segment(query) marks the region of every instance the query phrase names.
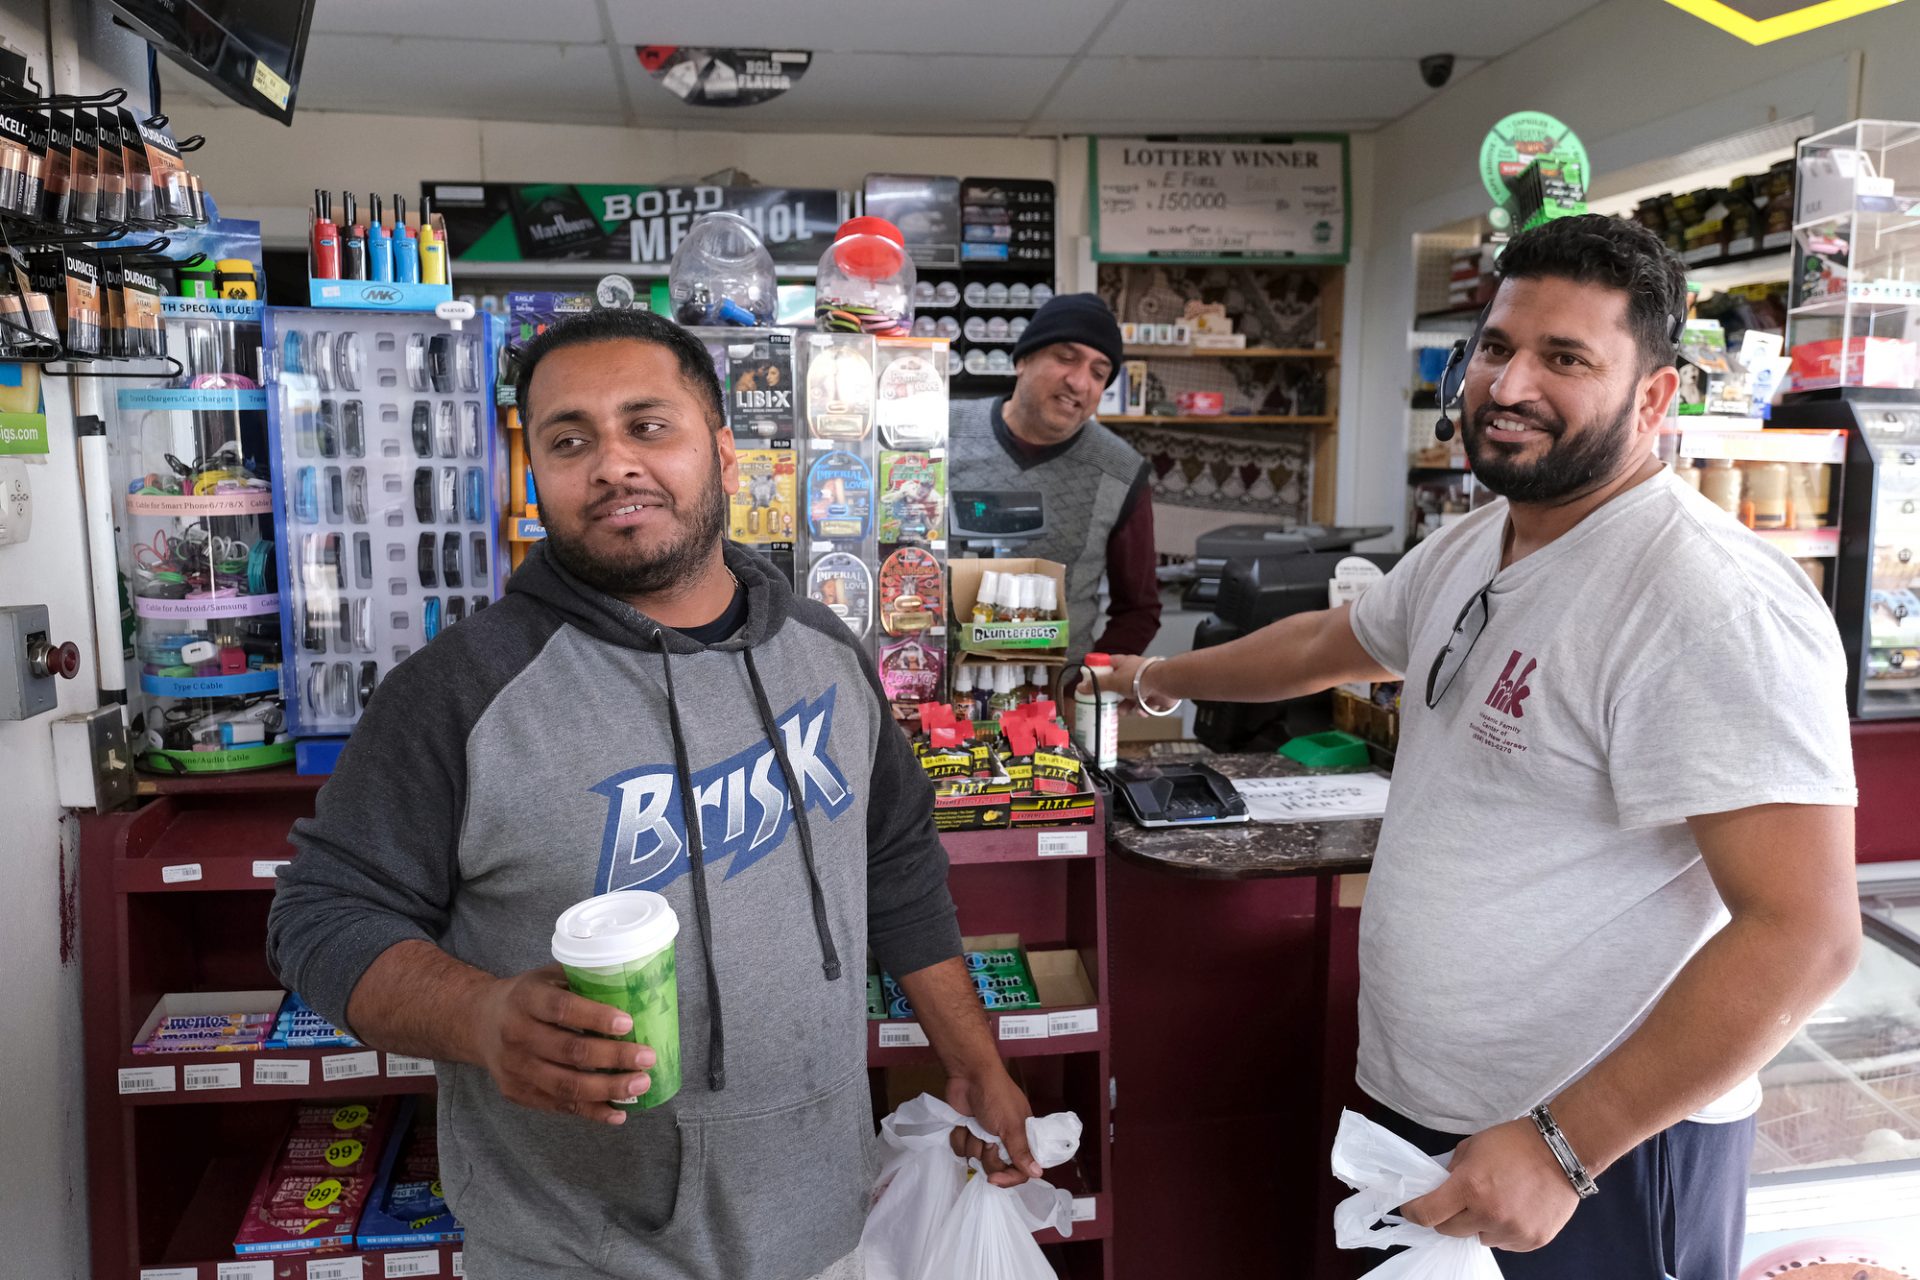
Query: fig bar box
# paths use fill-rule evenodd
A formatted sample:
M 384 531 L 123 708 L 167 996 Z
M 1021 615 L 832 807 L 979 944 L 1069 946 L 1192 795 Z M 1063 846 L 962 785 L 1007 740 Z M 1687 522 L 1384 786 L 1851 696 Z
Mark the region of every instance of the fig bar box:
M 300 1104 L 284 1139 L 262 1171 L 234 1241 L 237 1256 L 340 1250 L 353 1246 L 355 1230 L 377 1179 L 370 1175 L 371 1153 L 384 1154 L 396 1107 L 393 1099 Z

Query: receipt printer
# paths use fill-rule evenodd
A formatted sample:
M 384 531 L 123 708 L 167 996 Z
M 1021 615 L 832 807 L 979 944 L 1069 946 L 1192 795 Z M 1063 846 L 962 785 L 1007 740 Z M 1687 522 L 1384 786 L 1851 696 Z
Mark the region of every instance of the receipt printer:
M 1106 774 L 1138 825 L 1151 828 L 1249 821 L 1247 805 L 1227 778 L 1207 765 L 1182 762 L 1157 763 L 1122 761 Z

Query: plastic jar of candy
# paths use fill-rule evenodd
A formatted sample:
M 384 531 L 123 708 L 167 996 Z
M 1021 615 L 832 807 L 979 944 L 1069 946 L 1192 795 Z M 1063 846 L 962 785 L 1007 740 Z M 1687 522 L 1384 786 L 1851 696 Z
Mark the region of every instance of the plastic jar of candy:
M 674 254 L 668 272 L 668 289 L 674 318 L 685 326 L 772 326 L 778 313 L 774 261 L 761 238 L 748 221 L 737 214 L 719 212 L 703 215 L 694 222 Z
M 892 223 L 878 217 L 861 217 L 844 222 L 831 246 L 821 258 L 816 279 L 816 327 L 825 332 L 864 333 L 871 336 L 908 336 L 912 333 L 916 271 L 907 254 L 903 235 Z

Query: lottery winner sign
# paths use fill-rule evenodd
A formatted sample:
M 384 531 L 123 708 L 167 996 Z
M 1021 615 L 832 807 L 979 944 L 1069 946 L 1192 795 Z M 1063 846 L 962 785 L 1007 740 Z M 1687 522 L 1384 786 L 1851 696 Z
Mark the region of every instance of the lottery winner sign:
M 1302 135 L 1282 137 L 1232 138 L 1092 138 L 1090 145 L 1095 259 L 1102 261 L 1247 261 L 1346 262 L 1349 242 L 1348 139 L 1343 135 Z

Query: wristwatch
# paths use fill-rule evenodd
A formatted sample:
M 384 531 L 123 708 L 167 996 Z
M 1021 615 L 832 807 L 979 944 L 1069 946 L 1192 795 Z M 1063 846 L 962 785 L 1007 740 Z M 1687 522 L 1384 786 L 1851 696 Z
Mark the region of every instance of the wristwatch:
M 1547 1106 L 1543 1104 L 1533 1109 L 1530 1118 L 1546 1142 L 1579 1198 L 1583 1200 L 1597 1195 L 1598 1187 L 1568 1143 Z

